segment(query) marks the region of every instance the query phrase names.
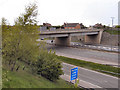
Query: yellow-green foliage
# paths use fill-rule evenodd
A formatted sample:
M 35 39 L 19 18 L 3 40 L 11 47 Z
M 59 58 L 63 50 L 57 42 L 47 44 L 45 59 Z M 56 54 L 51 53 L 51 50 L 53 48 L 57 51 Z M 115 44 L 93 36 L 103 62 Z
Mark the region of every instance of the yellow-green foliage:
M 47 50 L 46 51 L 44 45 L 41 41 L 39 44 L 36 40 L 39 38 L 38 33 L 38 28 L 36 19 L 37 13 L 37 8 L 36 4 L 30 4 L 29 6 L 25 8 L 25 13 L 21 14 L 15 21 L 15 25 L 13 26 L 8 26 L 6 21 L 7 20 L 3 18 L 2 21 L 2 32 L 3 34 L 2 45 L 3 43 L 2 48 L 3 60 L 3 64 L 7 65 L 11 71 L 19 71 L 20 68 L 23 68 L 23 70 L 29 65 L 32 71 L 37 72 L 35 73 L 42 72 L 38 74 L 40 74 L 48 79 L 53 81 L 59 78 L 59 74 L 60 76 L 62 73 L 61 67 L 61 63 L 59 62 L 55 56 L 55 53 L 50 52 L 49 54 Z M 35 66 L 37 65 L 38 67 Z M 40 68 L 39 66 L 40 64 Z M 41 48 L 43 49 L 40 49 Z
M 60 78 L 58 77 L 63 74 L 62 70 L 61 69 L 62 67 L 61 63 L 57 58 L 54 51 L 53 53 L 50 49 L 50 52 L 46 51 L 48 50 L 43 49 L 39 50 L 41 51 L 39 56 L 38 59 L 38 60 L 35 65 L 36 67 L 36 69 L 37 73 L 52 81 L 54 81 Z

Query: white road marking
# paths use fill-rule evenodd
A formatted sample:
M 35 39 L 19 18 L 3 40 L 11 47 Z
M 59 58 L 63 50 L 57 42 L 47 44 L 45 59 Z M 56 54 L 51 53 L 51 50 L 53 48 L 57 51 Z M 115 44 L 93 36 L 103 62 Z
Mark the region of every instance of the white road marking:
M 108 77 L 113 78 L 118 80 L 118 78 L 116 77 L 105 74 L 95 71 L 84 68 L 80 67 L 78 67 L 78 68 L 88 71 L 92 72 L 103 75 Z M 76 66 L 74 65 L 72 65 L 67 63 L 61 63 L 63 64 L 72 66 Z
M 118 65 L 118 63 L 111 62 L 103 61 L 95 59 L 88 58 L 90 59 L 87 58 L 74 55 L 70 55 L 62 53 L 60 53 L 56 52 L 56 55 L 61 56 L 69 57 L 70 58 L 74 58 L 80 60 L 92 62 L 102 64 L 107 64 L 114 65 Z
M 92 83 L 81 80 L 79 80 L 80 83 L 80 81 L 88 84 L 97 88 L 103 88 L 97 85 L 93 84 Z
M 99 86 L 86 81 L 79 79 L 79 85 L 86 88 L 103 88 Z M 62 75 L 61 74 L 61 78 L 70 82 L 70 76 L 66 74 Z M 71 81 L 72 83 L 76 83 L 73 81 L 75 80 Z

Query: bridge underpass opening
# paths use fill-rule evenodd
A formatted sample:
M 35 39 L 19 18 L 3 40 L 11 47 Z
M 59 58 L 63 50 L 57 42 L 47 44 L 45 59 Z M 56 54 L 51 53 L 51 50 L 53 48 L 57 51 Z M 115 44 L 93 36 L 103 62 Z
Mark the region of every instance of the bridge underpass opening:
M 70 46 L 71 38 L 70 36 L 66 37 L 56 37 L 55 40 L 55 45 L 66 46 Z

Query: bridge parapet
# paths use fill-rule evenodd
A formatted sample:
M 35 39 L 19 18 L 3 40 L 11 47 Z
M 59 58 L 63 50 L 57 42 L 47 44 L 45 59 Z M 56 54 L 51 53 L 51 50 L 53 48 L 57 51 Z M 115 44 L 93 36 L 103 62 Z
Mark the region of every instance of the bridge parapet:
M 90 30 L 88 29 L 79 29 L 73 30 L 69 30 L 63 29 L 65 30 L 57 29 L 59 30 L 49 31 L 41 31 L 40 34 L 53 34 L 57 33 L 55 34 L 60 33 L 74 33 L 87 32 L 85 33 L 90 32 L 95 32 L 104 31 L 101 29 Z

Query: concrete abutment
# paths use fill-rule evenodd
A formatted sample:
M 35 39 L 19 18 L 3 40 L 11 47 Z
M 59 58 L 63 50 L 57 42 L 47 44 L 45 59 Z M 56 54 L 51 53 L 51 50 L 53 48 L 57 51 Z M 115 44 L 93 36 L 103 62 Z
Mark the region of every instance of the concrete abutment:
M 102 30 L 100 31 L 99 32 L 99 33 L 95 35 L 86 35 L 85 38 L 85 44 L 100 44 L 101 42 L 101 41 L 103 30 Z

